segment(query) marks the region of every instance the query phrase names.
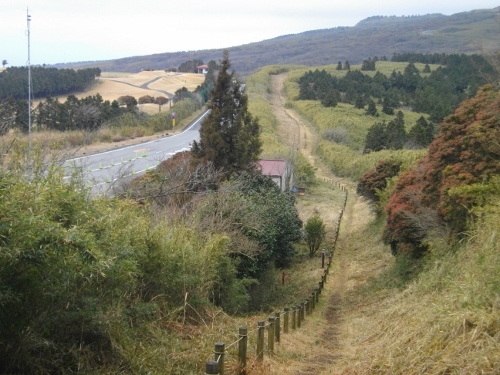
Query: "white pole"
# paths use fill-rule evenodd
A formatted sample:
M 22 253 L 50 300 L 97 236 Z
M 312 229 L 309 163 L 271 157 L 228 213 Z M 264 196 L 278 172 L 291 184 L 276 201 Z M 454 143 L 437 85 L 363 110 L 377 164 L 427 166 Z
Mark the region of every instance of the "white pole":
M 28 47 L 28 59 L 27 63 L 28 67 L 28 122 L 29 146 L 31 150 L 31 98 L 31 81 L 32 83 L 31 77 L 30 56 L 30 26 L 31 16 L 29 15 L 29 11 L 27 7 L 27 25 Z

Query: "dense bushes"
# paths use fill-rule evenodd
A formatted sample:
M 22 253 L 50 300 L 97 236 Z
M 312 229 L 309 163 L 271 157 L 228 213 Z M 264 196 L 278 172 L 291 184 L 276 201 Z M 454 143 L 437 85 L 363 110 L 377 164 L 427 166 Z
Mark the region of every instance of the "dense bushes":
M 149 172 L 139 179 L 133 182 L 128 191 L 131 196 L 141 201 L 145 199 L 155 203 L 162 211 L 168 211 L 170 216 L 177 215 L 185 218 L 202 233 L 224 234 L 229 239 L 223 253 L 227 258 L 219 270 L 224 281 L 218 284 L 212 300 L 217 304 L 230 311 L 245 311 L 263 308 L 262 302 L 247 298 L 246 293 L 255 289 L 262 277 L 275 267 L 285 267 L 289 265 L 295 254 L 293 243 L 301 239 L 301 224 L 292 194 L 283 193 L 269 177 L 263 176 L 257 171 L 244 172 L 233 176 L 229 181 L 221 182 L 222 174 L 209 165 L 193 164 L 189 153 L 181 153 L 161 164 L 157 170 Z
M 119 338 L 132 327 L 138 327 L 144 321 L 154 319 L 161 313 L 175 317 L 181 310 L 186 318 L 195 315 L 193 308 L 198 310 L 209 303 L 209 297 L 219 277 L 217 273 L 225 261 L 221 256 L 228 240 L 222 235 L 199 232 L 181 223 L 174 225 L 153 219 L 147 205 L 142 207 L 132 201 L 114 199 L 88 200 L 86 190 L 75 180 L 68 183 L 59 169 L 53 166 L 46 173 L 35 175 L 28 181 L 22 170 L 4 169 L 0 175 L 0 340 L 0 372 L 5 373 L 65 373 L 95 369 L 104 364 L 110 365 L 124 361 L 117 347 Z
M 398 175 L 402 163 L 400 161 L 390 160 L 380 160 L 374 170 L 370 170 L 361 177 L 357 186 L 357 193 L 374 202 L 379 200 L 377 193 L 383 190 L 387 187 L 387 179 L 391 178 Z
M 480 193 L 481 189 L 466 188 L 474 184 L 487 182 L 500 172 L 499 146 L 500 142 L 499 133 L 500 94 L 490 86 L 484 86 L 475 97 L 464 102 L 453 115 L 446 118 L 441 125 L 439 134 L 429 147 L 428 155 L 420 160 L 416 167 L 401 176 L 393 191 L 387 209 L 387 222 L 385 238 L 393 247 L 418 256 L 426 247 L 422 242 L 429 229 L 435 226 L 438 220 L 447 225 L 453 235 L 459 234 L 466 229 L 468 221 L 474 217 L 470 209 L 476 205 L 484 203 Z

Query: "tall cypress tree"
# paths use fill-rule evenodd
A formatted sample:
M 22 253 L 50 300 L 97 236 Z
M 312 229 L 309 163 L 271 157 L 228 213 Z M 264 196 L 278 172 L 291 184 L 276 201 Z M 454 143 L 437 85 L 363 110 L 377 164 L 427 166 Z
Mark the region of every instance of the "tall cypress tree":
M 200 131 L 200 142 L 193 141 L 192 152 L 195 162 L 212 162 L 217 169 L 223 168 L 228 178 L 232 173 L 251 168 L 261 152 L 260 127 L 257 119 L 248 112 L 248 96 L 242 92 L 240 85 L 234 76 L 234 72 L 230 73 L 228 71 L 231 65 L 229 59 L 229 53 L 225 49 L 216 82 L 211 92 L 211 98 L 208 106 L 211 111 L 209 115 L 203 120 Z

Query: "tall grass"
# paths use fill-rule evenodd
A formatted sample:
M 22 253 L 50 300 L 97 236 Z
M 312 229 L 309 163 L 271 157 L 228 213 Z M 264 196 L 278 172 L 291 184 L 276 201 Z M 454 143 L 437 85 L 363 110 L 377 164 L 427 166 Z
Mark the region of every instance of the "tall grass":
M 500 372 L 500 247 L 497 237 L 500 227 L 500 196 L 497 191 L 487 208 L 481 210 L 482 218 L 469 233 L 469 237 L 453 249 L 437 235 L 429 240 L 431 254 L 424 262 L 423 269 L 415 279 L 408 284 L 399 284 L 394 282 L 399 276 L 392 269 L 373 279 L 364 286 L 350 292 L 343 307 L 352 333 L 341 338 L 350 347 L 347 355 L 341 362 L 337 373 L 378 374 L 495 374 Z M 365 236 L 365 240 L 359 238 L 362 247 L 367 247 L 373 241 Z M 367 262 L 376 263 L 377 259 L 367 259 Z M 358 310 L 355 306 L 364 306 Z
M 282 142 L 277 131 L 278 123 L 276 118 L 273 113 L 269 103 L 270 85 L 270 75 L 284 72 L 288 69 L 278 66 L 269 66 L 263 68 L 248 78 L 246 85 L 246 90 L 249 100 L 249 110 L 253 115 L 259 119 L 259 123 L 261 127 L 261 138 L 263 145 L 262 157 L 274 157 L 278 155 L 287 155 L 289 152 L 289 147 Z
M 269 66 L 263 68 L 247 79 L 247 92 L 249 99 L 249 110 L 253 115 L 259 119 L 259 123 L 261 127 L 261 132 L 260 136 L 263 144 L 261 158 L 269 158 L 284 159 L 290 161 L 294 167 L 296 183 L 300 185 L 308 185 L 314 182 L 314 172 L 312 167 L 302 154 L 296 152 L 287 144 L 282 140 L 278 131 L 278 121 L 275 116 L 269 103 L 270 85 L 270 76 L 276 74 L 284 73 L 298 67 L 290 66 Z
M 426 154 L 426 150 L 384 150 L 377 152 L 372 152 L 368 154 L 362 154 L 353 150 L 348 147 L 324 140 L 320 139 L 318 143 L 317 151 L 326 164 L 330 167 L 332 172 L 342 177 L 346 177 L 357 180 L 365 173 L 371 169 L 374 169 L 380 160 L 390 160 L 402 162 L 401 170 L 405 170 L 414 165 L 417 160 Z

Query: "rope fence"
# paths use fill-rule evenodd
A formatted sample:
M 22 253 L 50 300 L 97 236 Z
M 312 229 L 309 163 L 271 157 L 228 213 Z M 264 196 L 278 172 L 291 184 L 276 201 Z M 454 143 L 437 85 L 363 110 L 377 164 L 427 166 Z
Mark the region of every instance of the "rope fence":
M 205 372 L 206 375 L 225 375 L 225 355 L 229 355 L 228 350 L 238 344 L 237 359 L 238 363 L 237 372 L 238 375 L 245 375 L 247 366 L 248 339 L 250 334 L 256 333 L 255 353 L 256 357 L 255 361 L 263 361 L 265 352 L 273 356 L 275 348 L 275 342 L 280 342 L 281 338 L 281 332 L 288 334 L 292 331 L 299 329 L 307 317 L 313 313 L 322 291 L 325 286 L 338 238 L 341 222 L 346 206 L 348 195 L 347 188 L 339 183 L 325 178 L 324 181 L 338 186 L 344 193 L 343 207 L 340 211 L 336 227 L 332 248 L 330 252 L 322 251 L 322 267 L 324 271 L 318 284 L 318 287 L 313 289 L 310 295 L 299 305 L 288 307 L 269 316 L 268 321 L 262 320 L 257 321 L 257 327 L 249 332 L 245 326 L 239 327 L 238 335 L 238 339 L 226 347 L 224 343 L 220 342 L 215 343 L 214 352 L 214 361 L 206 361 Z M 266 349 L 265 334 L 267 330 L 267 351 Z M 328 258 L 325 265 L 326 255 Z

